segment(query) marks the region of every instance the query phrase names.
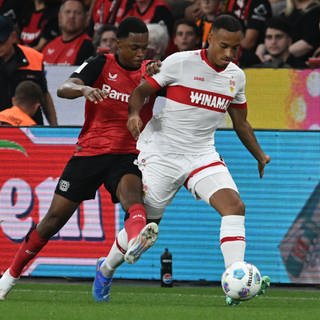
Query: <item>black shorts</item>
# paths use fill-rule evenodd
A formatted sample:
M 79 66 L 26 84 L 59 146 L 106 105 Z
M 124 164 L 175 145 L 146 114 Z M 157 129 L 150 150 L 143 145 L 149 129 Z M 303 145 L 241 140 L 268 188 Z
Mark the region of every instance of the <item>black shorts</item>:
M 106 155 L 90 156 L 91 157 L 76 156 L 72 157 L 67 164 L 59 180 L 55 190 L 55 193 L 75 202 L 82 202 L 83 200 L 94 199 L 97 189 L 103 184 L 110 194 L 112 199 L 113 203 L 119 202 L 116 196 L 117 187 L 122 177 L 127 174 L 134 174 L 141 178 L 141 173 L 137 166 L 134 162 L 138 156 L 134 154 L 104 154 Z

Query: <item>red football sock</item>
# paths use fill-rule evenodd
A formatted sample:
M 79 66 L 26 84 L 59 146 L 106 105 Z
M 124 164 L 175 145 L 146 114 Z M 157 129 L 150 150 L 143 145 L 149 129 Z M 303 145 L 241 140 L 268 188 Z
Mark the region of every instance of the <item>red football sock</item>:
M 10 267 L 10 273 L 13 277 L 18 278 L 22 272 L 23 269 L 31 259 L 33 259 L 37 254 L 46 244 L 49 240 L 41 238 L 37 230 L 38 229 L 33 229 L 26 237 L 22 243 L 18 251 L 15 256 L 13 261 Z
M 140 232 L 142 228 L 146 225 L 146 212 L 145 207 L 141 204 L 133 204 L 128 210 L 129 218 L 124 222 L 125 229 L 127 233 L 128 239 L 128 244 L 131 239 L 136 237 Z

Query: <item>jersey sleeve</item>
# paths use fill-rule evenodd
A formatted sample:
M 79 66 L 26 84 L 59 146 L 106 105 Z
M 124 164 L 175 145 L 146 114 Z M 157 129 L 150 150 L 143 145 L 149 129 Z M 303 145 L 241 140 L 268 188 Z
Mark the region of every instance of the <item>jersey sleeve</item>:
M 156 74 L 151 77 L 150 76 L 146 76 L 146 80 L 154 87 L 158 89 L 162 88 L 174 83 L 177 79 L 180 73 L 180 70 L 181 64 L 179 60 L 179 54 L 173 54 L 169 56 L 162 62 L 160 69 L 160 72 Z
M 246 80 L 244 72 L 241 70 L 240 69 L 237 82 L 240 83 L 236 86 L 238 87 L 237 92 L 234 98 L 231 102 L 230 107 L 237 108 L 246 108 L 247 106 L 246 100 L 245 91 Z
M 97 56 L 89 59 L 83 63 L 71 74 L 70 78 L 77 78 L 81 79 L 84 83 L 86 85 L 90 86 L 96 81 L 100 74 L 103 68 L 106 61 L 106 56 L 104 55 L 99 55 Z

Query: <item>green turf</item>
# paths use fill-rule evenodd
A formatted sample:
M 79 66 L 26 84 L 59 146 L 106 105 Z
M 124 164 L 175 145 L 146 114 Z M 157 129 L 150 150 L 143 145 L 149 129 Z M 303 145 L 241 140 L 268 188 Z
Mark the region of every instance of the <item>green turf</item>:
M 139 286 L 115 284 L 112 289 L 112 297 L 110 303 L 96 303 L 92 300 L 90 284 L 24 283 L 19 283 L 10 294 L 5 301 L 0 301 L 0 320 L 7 320 L 61 320 L 65 319 L 76 320 L 116 320 L 120 319 L 129 320 L 186 320 L 191 319 L 200 320 L 205 319 L 226 320 L 231 319 L 240 320 L 244 319 L 253 320 L 278 320 L 282 319 L 289 320 L 320 319 L 320 290 L 285 289 L 271 288 L 265 296 L 257 297 L 236 307 L 225 306 L 222 292 L 219 287 L 183 287 L 163 288 L 156 286 Z

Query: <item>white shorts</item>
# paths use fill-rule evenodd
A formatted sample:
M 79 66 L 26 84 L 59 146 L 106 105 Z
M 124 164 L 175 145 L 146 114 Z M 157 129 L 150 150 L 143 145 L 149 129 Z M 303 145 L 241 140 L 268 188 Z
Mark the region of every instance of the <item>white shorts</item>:
M 237 188 L 226 165 L 217 152 L 213 152 L 209 154 L 200 155 L 157 154 L 140 152 L 137 163 L 140 170 L 141 170 L 144 190 L 144 199 L 149 219 L 158 219 L 162 217 L 165 207 L 170 204 L 175 195 L 183 185 L 191 192 L 196 199 L 202 199 L 208 203 L 210 198 L 216 191 L 226 188 L 232 189 L 238 192 Z

